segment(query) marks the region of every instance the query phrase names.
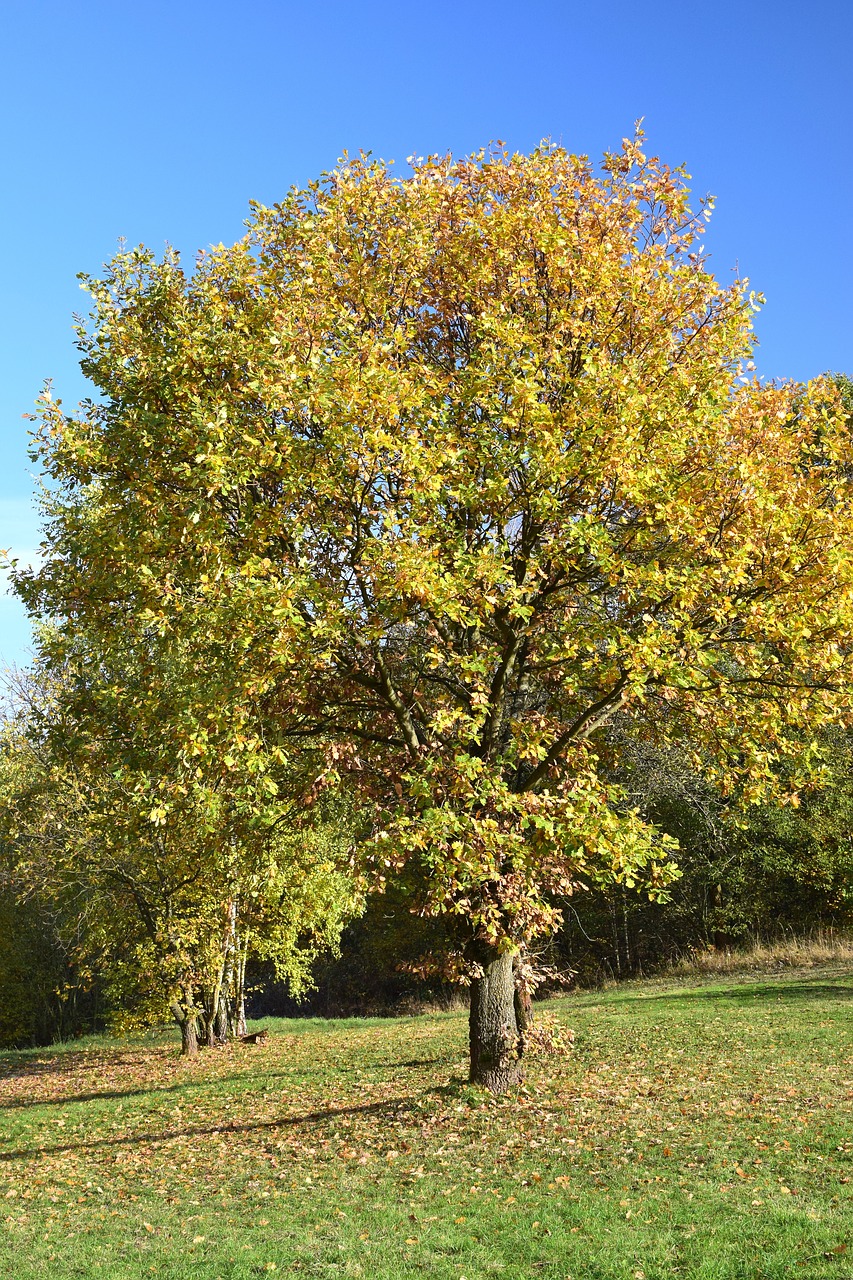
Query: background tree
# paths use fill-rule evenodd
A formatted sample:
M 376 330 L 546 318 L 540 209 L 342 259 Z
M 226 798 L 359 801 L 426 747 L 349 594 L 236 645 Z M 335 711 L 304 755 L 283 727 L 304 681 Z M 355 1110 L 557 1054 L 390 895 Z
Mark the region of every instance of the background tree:
M 259 809 L 246 801 L 246 789 L 170 770 L 159 740 L 147 739 L 120 718 L 104 719 L 105 709 L 120 707 L 122 681 L 110 681 L 108 697 L 76 678 L 71 663 L 59 681 L 40 669 L 20 687 L 19 707 L 4 725 L 0 771 L 0 827 L 7 870 L 7 896 L 26 912 L 57 919 L 70 963 L 99 976 L 117 1022 L 149 1020 L 169 1011 L 181 1029 L 183 1053 L 195 1054 L 199 1038 L 208 1045 L 245 1031 L 244 998 L 247 959 L 267 959 L 296 995 L 310 983 L 311 964 L 322 949 L 335 946 L 342 927 L 359 903 L 347 862 L 353 821 L 340 798 L 333 809 L 320 803 L 299 820 L 285 803 Z
M 414 161 L 411 176 L 397 180 L 384 164 L 356 159 L 270 210 L 257 207 L 246 239 L 202 257 L 189 277 L 173 253 L 160 263 L 144 250 L 118 255 L 102 281 L 89 282 L 96 308 L 80 349 L 99 398 L 72 417 L 46 397 L 37 450 L 50 482 L 44 567 L 16 580 L 33 613 L 57 618 L 52 651 L 60 655 L 83 626 L 101 656 L 121 643 L 156 684 L 179 653 L 184 683 L 171 731 L 177 760 L 268 775 L 276 757 L 312 744 L 320 778 L 349 777 L 376 806 L 376 880 L 416 865 L 424 886 L 422 910 L 456 916 L 467 940 L 459 958 L 471 982 L 471 1078 L 500 1091 L 518 1077 L 512 955 L 560 921 L 558 900 L 603 880 L 663 893 L 673 874 L 673 843 L 643 819 L 608 772 L 606 724 L 621 713 L 659 743 L 689 734 L 713 783 L 755 800 L 778 785 L 774 759 L 796 751 L 801 729 L 848 711 L 852 583 L 847 434 L 831 387 L 768 386 L 748 378 L 754 301 L 741 280 L 723 288 L 709 272 L 697 242 L 704 218 L 690 213 L 684 175 L 644 155 L 639 136 L 605 158 L 601 172 L 559 148 Z M 137 727 L 167 704 L 143 683 L 130 703 Z
M 103 987 L 81 952 L 76 912 L 52 894 L 46 902 L 16 878 L 3 851 L 0 855 L 0 1041 L 0 1045 L 18 1047 L 51 1043 L 103 1028 L 104 1002 Z
M 824 765 L 802 792 L 789 793 L 785 762 L 781 762 L 777 797 L 746 806 L 736 789 L 728 794 L 710 783 L 692 759 L 688 741 L 661 749 L 628 733 L 620 735 L 618 777 L 645 818 L 678 841 L 680 876 L 667 903 L 652 903 L 618 885 L 587 896 L 566 913 L 565 928 L 555 942 L 556 954 L 586 982 L 601 974 L 617 977 L 650 971 L 703 950 L 729 950 L 758 941 L 766 944 L 849 929 L 853 919 L 853 843 L 851 839 L 850 742 L 847 734 L 834 728 L 818 735 Z

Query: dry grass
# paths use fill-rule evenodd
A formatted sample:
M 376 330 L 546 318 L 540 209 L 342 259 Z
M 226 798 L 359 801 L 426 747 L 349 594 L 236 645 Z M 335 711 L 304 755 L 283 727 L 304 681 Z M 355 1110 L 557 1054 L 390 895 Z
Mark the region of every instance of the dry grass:
M 805 936 L 788 935 L 772 940 L 755 939 L 747 945 L 736 948 L 727 947 L 723 948 L 710 947 L 697 951 L 670 966 L 672 974 L 681 976 L 700 975 L 752 974 L 790 970 L 804 970 L 853 961 L 853 936 L 830 929 L 822 929 Z

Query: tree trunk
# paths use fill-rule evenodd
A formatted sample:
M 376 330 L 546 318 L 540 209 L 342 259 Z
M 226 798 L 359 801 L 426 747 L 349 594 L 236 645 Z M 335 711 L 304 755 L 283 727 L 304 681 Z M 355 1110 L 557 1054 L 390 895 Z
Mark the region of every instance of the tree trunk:
M 521 1058 L 525 1050 L 527 1039 L 533 1023 L 532 1000 L 530 991 L 524 984 L 521 974 L 521 953 L 516 953 L 513 957 L 514 1007 L 518 1037 L 518 1046 L 517 1057 Z
M 612 929 L 614 949 L 614 956 L 616 968 L 616 974 L 617 978 L 621 978 L 621 965 L 620 946 L 615 902 L 612 890 L 608 896 L 608 905 Z
M 172 1013 L 181 1031 L 181 1057 L 194 1057 L 198 1055 L 199 1047 L 198 1043 L 196 1013 L 194 1009 L 186 1010 L 176 999 L 171 1006 Z
M 212 1013 L 204 1015 L 203 1026 L 204 1043 L 206 1048 L 214 1048 L 217 1044 L 215 1015 Z
M 237 945 L 236 927 L 237 917 L 237 900 L 232 898 L 228 905 L 226 926 L 223 942 L 223 962 L 219 987 L 217 994 L 217 1005 L 215 1017 L 215 1031 L 217 1040 L 224 1044 L 229 1038 L 233 1029 L 233 1020 L 231 1016 L 231 1004 L 235 981 L 235 956 Z
M 480 967 L 483 976 L 472 979 L 469 1022 L 470 1042 L 470 1082 L 482 1085 L 498 1096 L 521 1081 L 519 1058 L 519 1032 L 515 1009 L 515 985 L 513 969 L 513 952 L 502 951 L 478 941 L 468 949 L 468 957 Z
M 207 1047 L 212 1048 L 218 1044 L 224 1043 L 227 1039 L 227 1016 L 225 1020 L 225 1027 L 223 1033 L 220 1009 L 224 1002 L 224 983 L 226 968 L 226 957 L 224 953 L 214 985 L 205 1004 L 204 1016 L 205 1020 L 205 1031 Z
M 224 988 L 220 994 L 215 1021 L 215 1034 L 217 1043 L 224 1044 L 229 1040 L 230 1034 L 230 1023 L 228 1005 L 227 992 Z
M 245 991 L 245 978 L 247 955 L 245 946 L 238 949 L 234 973 L 232 1016 L 233 1032 L 236 1037 L 240 1037 L 246 1034 Z

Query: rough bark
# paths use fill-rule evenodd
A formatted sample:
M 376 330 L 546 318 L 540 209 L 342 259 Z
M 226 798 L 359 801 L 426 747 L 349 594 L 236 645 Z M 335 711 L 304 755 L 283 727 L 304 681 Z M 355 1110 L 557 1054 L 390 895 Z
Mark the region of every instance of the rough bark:
M 186 1010 L 178 1001 L 174 1001 L 171 1006 L 172 1013 L 181 1031 L 181 1057 L 196 1057 L 199 1050 L 195 1009 Z
M 487 1088 L 496 1095 L 521 1082 L 519 1058 L 519 1029 L 516 1016 L 513 952 L 500 950 L 479 941 L 468 949 L 468 957 L 482 970 L 482 976 L 472 979 L 469 1022 L 470 1044 L 470 1080 Z
M 228 1041 L 230 1033 L 230 1023 L 227 993 L 224 989 L 220 995 L 219 1002 L 217 1008 L 215 1022 L 215 1036 L 217 1043 L 224 1044 Z
M 514 1006 L 518 1036 L 518 1058 L 522 1056 L 525 1050 L 527 1039 L 533 1023 L 532 1001 L 529 989 L 524 985 L 521 974 L 521 959 L 520 954 L 516 953 L 513 959 L 514 999 Z

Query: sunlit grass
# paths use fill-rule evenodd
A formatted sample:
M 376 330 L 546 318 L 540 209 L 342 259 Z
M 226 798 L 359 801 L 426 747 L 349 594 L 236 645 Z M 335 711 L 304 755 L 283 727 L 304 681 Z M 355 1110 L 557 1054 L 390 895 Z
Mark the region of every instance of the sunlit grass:
M 391 1020 L 271 1021 L 267 1045 L 212 1051 L 190 1066 L 179 1061 L 171 1034 L 118 1042 L 92 1040 L 70 1051 L 4 1055 L 0 1083 L 2 1104 L 0 1274 L 28 1280 L 38 1277 L 176 1277 L 233 1280 L 270 1273 L 391 1280 L 404 1277 L 606 1280 L 724 1280 L 797 1276 L 812 1280 L 853 1278 L 853 1018 L 853 969 L 839 966 L 780 978 L 679 987 L 658 982 L 565 998 L 549 1006 L 578 1036 L 568 1057 L 531 1060 L 524 1089 L 497 1102 L 465 1084 L 465 1015 L 451 1014 Z

